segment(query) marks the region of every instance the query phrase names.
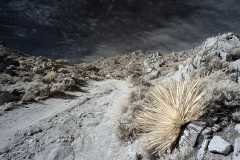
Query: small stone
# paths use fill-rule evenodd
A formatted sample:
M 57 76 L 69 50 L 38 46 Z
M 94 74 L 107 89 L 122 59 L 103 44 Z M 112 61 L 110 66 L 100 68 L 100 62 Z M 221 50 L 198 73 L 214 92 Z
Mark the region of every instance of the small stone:
M 146 73 L 149 73 L 153 71 L 153 69 L 152 68 L 148 68 L 146 71 L 148 72 Z
M 47 62 L 43 62 L 42 67 L 45 71 L 48 67 L 48 63 Z
M 38 74 L 42 73 L 43 71 L 40 67 L 36 66 L 32 68 L 32 71 Z
M 144 157 L 140 154 L 136 152 L 136 158 L 134 159 L 138 160 L 142 160 L 143 158 Z
M 213 137 L 210 135 L 204 135 L 204 139 L 209 139 Z
M 219 131 L 221 128 L 222 127 L 218 124 L 216 124 L 212 127 L 212 131 L 215 132 Z
M 210 127 L 208 127 L 206 128 L 202 131 L 203 136 L 204 135 L 211 135 L 213 132 L 211 128 Z
M 240 133 L 240 124 L 236 124 L 235 126 L 235 130 L 239 133 Z
M 240 112 L 236 112 L 232 114 L 233 121 L 238 122 L 240 121 Z
M 74 137 L 72 135 L 69 140 L 69 142 L 73 142 L 74 141 Z
M 218 153 L 222 154 L 226 156 L 231 152 L 232 146 L 232 145 L 223 139 L 219 136 L 214 136 L 210 142 L 208 148 L 209 151 L 213 153 Z
M 60 73 L 65 73 L 63 74 L 69 73 L 69 70 L 66 68 L 61 68 L 57 71 Z
M 157 56 L 162 56 L 162 53 L 158 52 L 157 51 Z
M 111 75 L 110 74 L 106 74 L 105 78 L 106 77 L 107 78 L 111 78 Z
M 48 141 L 50 142 L 48 143 L 53 143 L 57 140 L 52 139 Z
M 154 68 L 157 69 L 162 66 L 159 64 L 161 63 L 156 62 L 154 65 Z
M 29 143 L 31 143 L 35 140 L 31 139 L 30 138 Z
M 240 137 L 239 137 L 235 139 L 234 146 L 233 159 L 234 160 L 239 160 L 240 158 Z
M 159 72 L 155 70 L 153 71 L 152 71 L 148 77 L 149 80 L 153 80 L 157 78 L 158 78 Z
M 218 117 L 214 117 L 213 120 L 214 122 L 218 121 L 219 118 Z
M 224 119 L 221 123 L 221 126 L 226 127 L 229 125 L 228 120 Z
M 149 59 L 145 59 L 147 60 L 144 60 L 143 65 L 144 63 L 144 66 L 148 68 L 149 66 Z

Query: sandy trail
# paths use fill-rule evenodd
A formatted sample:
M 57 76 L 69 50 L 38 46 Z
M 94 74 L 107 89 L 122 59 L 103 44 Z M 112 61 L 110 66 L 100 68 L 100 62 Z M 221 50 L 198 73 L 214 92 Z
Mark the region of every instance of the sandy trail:
M 50 99 L 37 103 L 27 105 L 15 110 L 9 111 L 0 116 L 0 159 L 63 159 L 77 159 L 81 160 L 104 159 L 133 159 L 136 152 L 130 148 L 140 148 L 138 147 L 130 147 L 136 144 L 121 145 L 115 135 L 114 122 L 116 118 L 115 112 L 117 104 L 125 97 L 127 96 L 130 91 L 126 82 L 115 80 L 105 80 L 107 81 L 95 82 L 90 82 L 88 87 L 84 88 L 89 92 L 87 93 L 76 92 L 70 94 L 76 94 L 77 98 L 71 100 L 67 99 Z

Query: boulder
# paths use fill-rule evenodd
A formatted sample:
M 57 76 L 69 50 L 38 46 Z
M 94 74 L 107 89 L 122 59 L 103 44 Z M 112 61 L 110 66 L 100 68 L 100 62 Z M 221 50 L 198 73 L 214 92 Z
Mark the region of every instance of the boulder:
M 239 137 L 235 139 L 234 146 L 233 159 L 234 160 L 239 160 L 240 158 L 240 137 Z
M 236 124 L 235 126 L 235 130 L 239 133 L 240 133 L 240 124 Z
M 196 144 L 199 136 L 204 127 L 205 127 L 206 123 L 202 122 L 191 122 L 185 129 L 182 136 L 180 138 L 179 143 L 179 147 L 189 146 L 194 147 Z
M 0 93 L 0 105 L 3 105 L 5 103 L 16 101 L 20 100 L 20 97 L 12 94 L 10 93 Z
M 199 150 L 197 154 L 197 160 L 203 160 L 204 158 L 204 156 L 208 146 L 210 140 L 209 139 L 205 139 L 202 144 L 200 149 Z
M 210 142 L 208 148 L 209 151 L 213 153 L 217 153 L 225 155 L 227 155 L 231 152 L 232 146 L 232 145 L 223 139 L 219 136 L 214 136 Z
M 230 62 L 230 67 L 232 67 L 232 68 L 240 70 L 240 59 L 237 60 L 232 62 Z

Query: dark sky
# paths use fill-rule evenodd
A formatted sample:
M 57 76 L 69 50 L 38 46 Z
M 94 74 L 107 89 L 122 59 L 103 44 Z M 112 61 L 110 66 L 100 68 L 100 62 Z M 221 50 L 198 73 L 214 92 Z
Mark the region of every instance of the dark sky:
M 206 38 L 220 34 L 218 33 L 233 32 L 240 33 L 240 1 L 234 0 L 163 0 L 70 0 L 48 0 L 46 3 L 41 0 L 0 0 L 0 40 L 5 41 L 9 47 L 19 50 L 32 55 L 41 55 L 56 59 L 57 58 L 65 58 L 70 60 L 75 63 L 92 61 L 97 58 L 110 56 L 128 53 L 140 49 L 147 50 L 151 52 L 159 51 L 165 53 L 169 53 L 173 51 L 179 51 L 192 48 L 201 44 Z

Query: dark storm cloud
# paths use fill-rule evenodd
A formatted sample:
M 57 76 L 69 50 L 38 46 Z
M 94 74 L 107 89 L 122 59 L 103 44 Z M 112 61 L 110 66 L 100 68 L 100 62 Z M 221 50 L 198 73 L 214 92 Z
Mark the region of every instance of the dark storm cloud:
M 75 59 L 74 62 L 86 61 L 90 61 L 103 56 L 108 56 L 127 53 L 140 49 L 165 52 L 178 51 L 191 48 L 198 45 L 209 36 L 215 36 L 219 33 L 229 32 L 230 31 L 240 33 L 239 25 L 240 21 L 239 1 L 231 0 L 226 1 L 222 0 L 184 0 L 167 0 L 163 1 L 157 0 L 76 0 L 69 1 L 65 0 L 53 0 L 44 2 L 40 0 L 23 0 L 19 1 L 15 0 L 3 0 L 1 5 L 0 22 L 0 39 L 5 41 L 11 46 L 21 50 L 26 51 L 30 54 L 43 55 L 53 58 L 64 58 Z

